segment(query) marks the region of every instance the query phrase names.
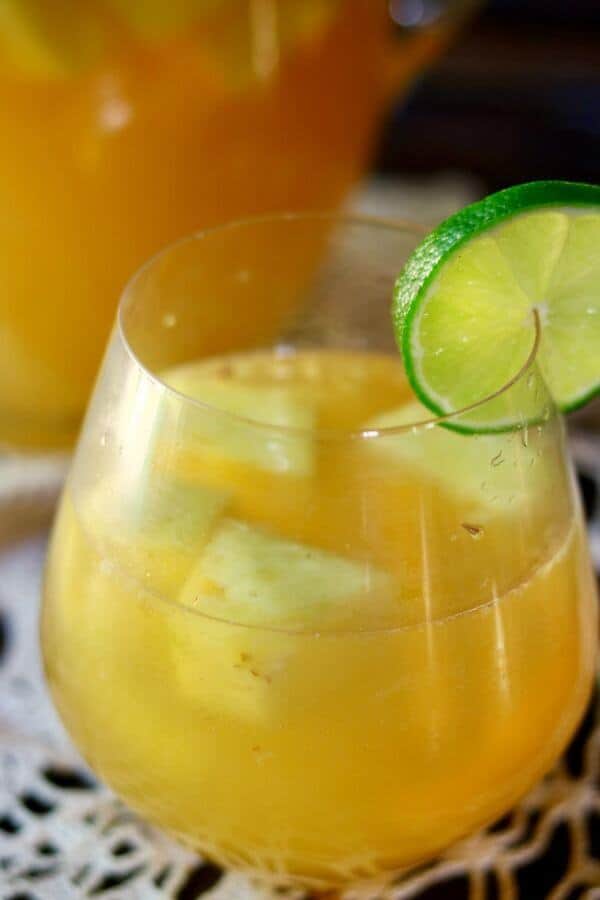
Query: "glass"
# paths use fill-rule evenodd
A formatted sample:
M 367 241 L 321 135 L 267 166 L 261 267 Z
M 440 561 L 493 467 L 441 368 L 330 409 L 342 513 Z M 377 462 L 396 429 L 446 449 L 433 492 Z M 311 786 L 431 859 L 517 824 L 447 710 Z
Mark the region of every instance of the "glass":
M 430 857 L 462 836 L 502 815 L 554 763 L 576 726 L 590 694 L 596 643 L 596 599 L 581 516 L 564 442 L 563 426 L 536 366 L 537 331 L 533 320 L 531 357 L 515 361 L 516 377 L 497 395 L 443 420 L 432 419 L 410 392 L 392 336 L 388 310 L 394 277 L 421 235 L 418 226 L 312 215 L 259 219 L 207 231 L 166 249 L 141 270 L 125 293 L 58 514 L 47 567 L 42 633 L 47 678 L 62 719 L 89 763 L 132 807 L 189 846 L 226 865 L 322 889 L 385 878 Z M 508 432 L 475 436 L 457 431 L 501 404 L 517 424 Z M 261 305 L 271 324 L 266 334 L 252 314 Z
M 392 92 L 405 87 L 443 46 L 474 0 L 451 0 L 435 5 L 389 7 L 381 0 L 43 0 L 1 0 L 0 17 L 0 196 L 5 214 L 0 222 L 0 323 L 3 339 L 0 373 L 0 443 L 34 448 L 68 445 L 77 430 L 124 283 L 150 254 L 190 231 L 247 214 L 294 208 L 334 208 L 366 165 L 378 121 Z

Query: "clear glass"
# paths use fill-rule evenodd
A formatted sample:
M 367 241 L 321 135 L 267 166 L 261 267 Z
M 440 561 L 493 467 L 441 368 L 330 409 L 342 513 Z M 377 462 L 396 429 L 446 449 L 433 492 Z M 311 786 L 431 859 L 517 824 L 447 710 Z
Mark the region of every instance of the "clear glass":
M 377 0 L 1 0 L 0 9 L 0 196 L 5 213 L 0 220 L 0 443 L 30 448 L 69 445 L 77 430 L 125 282 L 150 254 L 187 233 L 243 215 L 294 208 L 334 208 L 367 164 L 379 119 L 392 92 L 405 87 L 439 51 L 473 2 L 460 0 L 420 7 L 406 23 L 397 8 Z
M 309 215 L 251 220 L 205 232 L 172 246 L 148 263 L 127 287 L 58 514 L 47 567 L 42 633 L 47 678 L 64 723 L 93 769 L 135 809 L 191 847 L 226 865 L 323 890 L 397 875 L 502 814 L 554 763 L 576 726 L 590 694 L 596 643 L 596 600 L 583 527 L 559 418 L 536 365 L 537 332 L 533 321 L 530 359 L 515 361 L 515 378 L 496 396 L 439 421 L 418 405 L 406 382 L 388 320 L 393 278 L 422 234 L 417 226 Z M 480 435 L 460 432 L 501 403 L 517 423 L 509 432 Z

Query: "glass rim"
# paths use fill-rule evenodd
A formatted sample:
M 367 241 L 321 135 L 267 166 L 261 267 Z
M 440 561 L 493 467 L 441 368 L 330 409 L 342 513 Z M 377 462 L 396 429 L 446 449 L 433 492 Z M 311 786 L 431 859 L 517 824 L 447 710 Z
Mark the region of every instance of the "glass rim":
M 244 217 L 195 231 L 168 244 L 147 259 L 130 278 L 123 289 L 117 309 L 116 326 L 119 339 L 133 363 L 155 386 L 181 403 L 228 419 L 249 428 L 295 438 L 309 435 L 316 440 L 371 440 L 430 429 L 438 425 L 450 423 L 481 408 L 503 395 L 526 375 L 536 362 L 541 339 L 541 324 L 538 309 L 532 308 L 532 343 L 526 358 L 511 377 L 496 390 L 480 399 L 457 410 L 442 414 L 433 413 L 425 419 L 381 428 L 337 429 L 309 428 L 283 425 L 263 420 L 250 418 L 198 399 L 171 386 L 155 371 L 144 362 L 133 348 L 128 337 L 124 317 L 135 296 L 135 290 L 142 277 L 174 250 L 219 233 L 271 222 L 328 221 L 346 227 L 379 228 L 389 232 L 410 233 L 424 238 L 431 230 L 421 223 L 406 219 L 395 219 L 366 214 L 343 213 L 328 211 L 302 211 L 298 212 L 283 212 Z M 511 425 L 511 430 L 518 431 L 527 425 L 525 421 Z M 400 349 L 397 355 L 402 362 Z

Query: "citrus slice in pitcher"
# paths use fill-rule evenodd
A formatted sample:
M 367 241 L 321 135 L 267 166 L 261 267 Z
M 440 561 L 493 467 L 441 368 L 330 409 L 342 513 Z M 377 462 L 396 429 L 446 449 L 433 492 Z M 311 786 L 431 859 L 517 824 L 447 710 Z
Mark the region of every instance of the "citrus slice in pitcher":
M 0 0 L 0 67 L 31 78 L 54 79 L 66 78 L 94 64 L 104 50 L 105 32 L 102 18 L 95 9 L 87 4 L 79 4 L 73 0 L 61 0 L 55 3 L 49 3 L 42 0 Z

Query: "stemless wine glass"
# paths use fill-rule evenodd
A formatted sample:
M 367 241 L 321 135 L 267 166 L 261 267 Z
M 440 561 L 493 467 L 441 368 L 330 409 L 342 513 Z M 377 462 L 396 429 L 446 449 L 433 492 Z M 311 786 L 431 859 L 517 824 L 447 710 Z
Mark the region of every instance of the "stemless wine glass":
M 539 327 L 532 320 L 530 357 L 515 361 L 515 377 L 493 397 L 439 420 L 420 405 L 407 385 L 388 321 L 392 281 L 421 234 L 417 226 L 309 215 L 251 220 L 211 230 L 176 244 L 148 263 L 127 287 L 55 525 L 47 572 L 42 632 L 47 677 L 62 719 L 89 763 L 132 807 L 194 849 L 223 864 L 322 890 L 393 877 L 502 814 L 552 765 L 566 744 L 588 700 L 595 658 L 596 597 L 560 419 L 535 363 Z M 279 331 L 275 341 L 266 337 L 252 311 L 263 304 Z M 487 419 L 506 423 L 499 433 L 471 433 Z

